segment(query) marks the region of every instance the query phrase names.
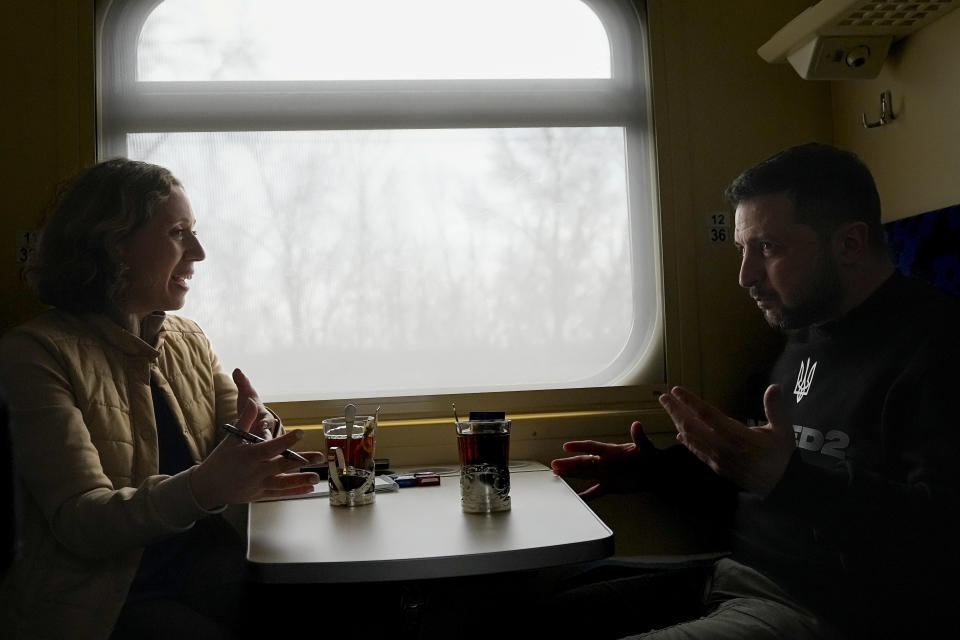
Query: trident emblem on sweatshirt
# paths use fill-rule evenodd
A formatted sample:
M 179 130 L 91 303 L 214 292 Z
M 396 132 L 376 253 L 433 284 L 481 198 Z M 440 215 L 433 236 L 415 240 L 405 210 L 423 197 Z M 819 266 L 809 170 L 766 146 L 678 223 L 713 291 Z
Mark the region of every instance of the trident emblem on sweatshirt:
M 799 403 L 802 398 L 807 395 L 811 386 L 815 371 L 817 366 L 817 362 L 810 363 L 810 358 L 806 358 L 806 362 L 801 361 L 795 388 L 793 392 L 796 397 L 796 402 Z

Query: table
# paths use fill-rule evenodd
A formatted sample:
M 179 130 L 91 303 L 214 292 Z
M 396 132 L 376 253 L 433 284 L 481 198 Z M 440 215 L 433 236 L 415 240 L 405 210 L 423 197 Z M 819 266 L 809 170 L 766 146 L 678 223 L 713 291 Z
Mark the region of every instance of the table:
M 613 533 L 563 480 L 539 463 L 526 463 L 520 470 L 511 462 L 511 511 L 484 515 L 462 513 L 460 506 L 458 475 L 443 476 L 439 486 L 409 487 L 394 493 L 378 493 L 374 504 L 355 508 L 331 507 L 326 497 L 254 503 L 249 507 L 247 559 L 257 581 L 272 583 L 332 583 L 435 579 L 537 569 L 598 560 L 613 554 Z

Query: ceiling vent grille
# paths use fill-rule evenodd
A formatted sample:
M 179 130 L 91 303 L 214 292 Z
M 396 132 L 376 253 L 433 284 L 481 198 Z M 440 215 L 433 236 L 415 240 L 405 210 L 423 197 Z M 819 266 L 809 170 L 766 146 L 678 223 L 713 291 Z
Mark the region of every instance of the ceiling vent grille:
M 873 78 L 879 73 L 891 43 L 907 36 L 960 6 L 960 0 L 928 0 L 924 2 L 879 2 L 875 0 L 822 0 L 807 9 L 782 28 L 768 41 L 758 49 L 758 54 L 768 62 L 789 62 L 803 78 L 829 80 Z

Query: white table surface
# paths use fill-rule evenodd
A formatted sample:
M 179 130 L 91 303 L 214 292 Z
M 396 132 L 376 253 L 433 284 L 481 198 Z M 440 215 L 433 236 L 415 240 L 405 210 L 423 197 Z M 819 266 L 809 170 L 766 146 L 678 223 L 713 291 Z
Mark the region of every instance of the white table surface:
M 247 558 L 257 579 L 264 582 L 295 583 L 362 582 L 440 578 L 544 568 L 601 559 L 613 554 L 613 533 L 564 481 L 538 462 L 519 466 L 527 470 L 517 471 L 511 463 L 511 511 L 491 514 L 466 514 L 461 511 L 458 475 L 442 477 L 440 486 L 408 487 L 393 493 L 378 493 L 374 504 L 351 508 L 330 506 L 326 497 L 253 503 L 249 509 Z

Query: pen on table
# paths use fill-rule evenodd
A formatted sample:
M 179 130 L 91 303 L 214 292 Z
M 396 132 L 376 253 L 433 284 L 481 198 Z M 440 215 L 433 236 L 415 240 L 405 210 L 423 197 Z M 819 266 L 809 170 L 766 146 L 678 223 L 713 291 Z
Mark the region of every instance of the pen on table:
M 245 431 L 229 423 L 224 423 L 223 427 L 227 432 L 248 442 L 255 443 L 265 442 L 264 438 Z M 305 464 L 310 464 L 309 460 L 289 449 L 286 449 L 280 454 L 284 457 L 292 460 L 296 460 Z

